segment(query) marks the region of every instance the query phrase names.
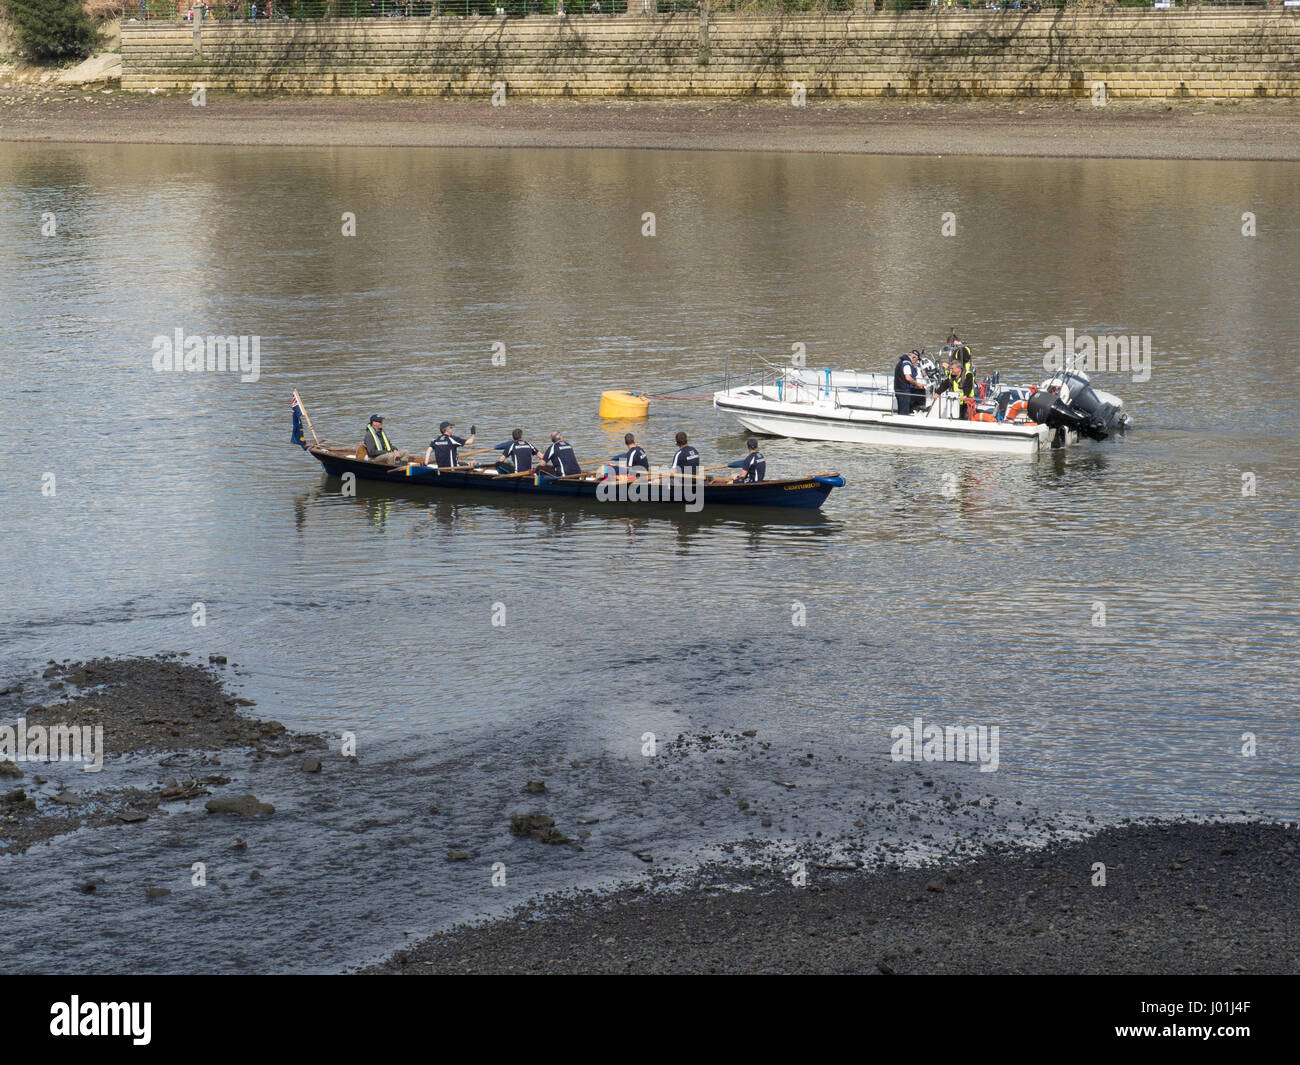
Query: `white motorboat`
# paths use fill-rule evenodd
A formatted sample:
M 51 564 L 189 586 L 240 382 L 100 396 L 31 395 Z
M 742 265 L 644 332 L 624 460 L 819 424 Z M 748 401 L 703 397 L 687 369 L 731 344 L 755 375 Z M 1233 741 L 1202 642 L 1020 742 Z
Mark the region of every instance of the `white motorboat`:
M 714 407 L 733 413 L 749 432 L 797 439 L 1028 454 L 1075 443 L 1081 435 L 1100 440 L 1129 423 L 1121 399 L 1093 388 L 1086 374 L 1075 368 L 1060 370 L 1037 388 L 1001 385 L 996 375 L 979 383 L 975 401 L 963 400 L 948 392 L 934 392 L 941 375 L 935 362 L 923 355 L 922 368 L 928 382 L 924 407 L 906 415 L 898 413 L 893 374 L 789 367 L 714 394 Z M 946 347 L 940 351 L 939 365 L 947 363 L 952 351 Z

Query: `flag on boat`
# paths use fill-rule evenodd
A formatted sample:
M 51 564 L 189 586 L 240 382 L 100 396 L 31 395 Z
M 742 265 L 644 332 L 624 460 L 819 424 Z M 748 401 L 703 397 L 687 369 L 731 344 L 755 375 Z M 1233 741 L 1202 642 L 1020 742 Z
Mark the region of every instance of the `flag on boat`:
M 291 399 L 292 421 L 291 443 L 297 444 L 304 450 L 307 446 L 301 406 L 295 389 Z

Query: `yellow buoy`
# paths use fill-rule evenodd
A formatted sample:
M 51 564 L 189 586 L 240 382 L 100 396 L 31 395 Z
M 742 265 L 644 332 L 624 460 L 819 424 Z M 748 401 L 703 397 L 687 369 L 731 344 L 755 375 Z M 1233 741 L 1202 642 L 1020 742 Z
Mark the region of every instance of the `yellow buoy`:
M 643 418 L 648 415 L 649 400 L 626 391 L 611 390 L 602 392 L 600 398 L 599 417 L 612 420 L 623 420 Z

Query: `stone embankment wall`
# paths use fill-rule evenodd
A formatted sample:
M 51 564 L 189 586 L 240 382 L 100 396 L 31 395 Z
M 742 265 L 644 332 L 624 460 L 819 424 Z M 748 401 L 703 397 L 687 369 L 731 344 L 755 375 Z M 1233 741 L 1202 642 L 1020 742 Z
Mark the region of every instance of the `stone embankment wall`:
M 192 90 L 195 85 L 236 91 L 365 94 L 489 95 L 501 83 L 512 96 L 791 96 L 801 84 L 809 98 L 907 97 L 1090 96 L 1103 83 L 1108 98 L 1191 97 L 1207 99 L 1300 96 L 1300 10 L 1257 9 L 1231 12 L 1204 10 L 1113 12 L 971 12 L 710 17 L 706 26 L 697 14 L 508 19 L 488 17 L 336 20 L 280 22 L 128 23 L 122 27 L 124 88 Z

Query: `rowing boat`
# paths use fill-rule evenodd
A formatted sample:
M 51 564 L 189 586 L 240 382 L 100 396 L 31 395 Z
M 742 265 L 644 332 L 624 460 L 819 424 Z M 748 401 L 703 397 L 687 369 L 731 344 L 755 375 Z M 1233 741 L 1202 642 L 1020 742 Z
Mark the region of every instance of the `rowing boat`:
M 362 480 L 406 486 L 416 485 L 440 491 L 469 491 L 502 493 L 542 500 L 559 497 L 590 499 L 602 503 L 629 506 L 645 504 L 684 507 L 692 511 L 714 506 L 819 508 L 833 489 L 845 485 L 845 480 L 836 473 L 821 473 L 802 478 L 744 482 L 674 477 L 643 478 L 639 480 L 591 473 L 562 477 L 539 471 L 527 476 L 501 474 L 494 466 L 444 468 L 415 463 L 393 466 L 357 458 L 354 450 L 316 445 L 305 448 L 319 461 L 329 477 L 343 477 L 349 473 Z

